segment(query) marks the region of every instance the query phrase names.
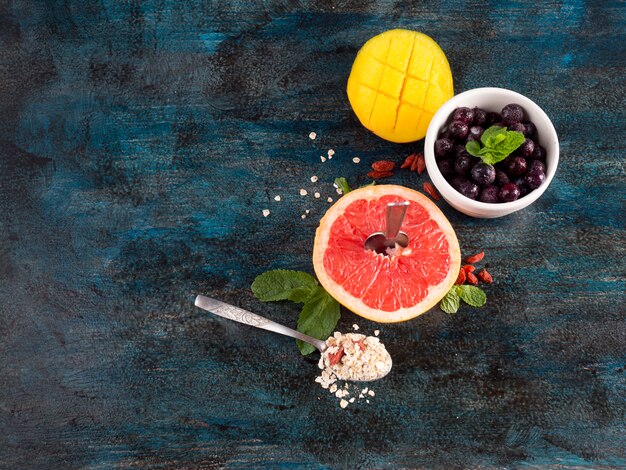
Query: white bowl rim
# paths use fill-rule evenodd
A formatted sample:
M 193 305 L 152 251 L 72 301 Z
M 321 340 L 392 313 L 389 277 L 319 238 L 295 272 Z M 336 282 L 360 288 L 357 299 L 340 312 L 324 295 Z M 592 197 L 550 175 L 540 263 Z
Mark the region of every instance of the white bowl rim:
M 482 87 L 465 91 L 454 96 L 440 107 L 431 120 L 426 134 L 424 152 L 429 175 L 445 199 L 450 200 L 468 210 L 491 215 L 506 215 L 526 207 L 538 199 L 545 191 L 555 175 L 559 159 L 559 143 L 557 133 L 550 119 L 540 106 L 529 98 L 517 92 L 503 88 L 493 87 Z M 546 121 L 547 129 L 542 126 L 541 131 L 550 134 L 542 140 L 550 142 L 551 150 L 546 149 L 552 156 L 552 160 L 547 172 L 545 181 L 540 187 L 521 198 L 511 202 L 501 203 L 487 203 L 471 199 L 463 195 L 454 189 L 442 175 L 436 163 L 434 152 L 434 143 L 438 136 L 439 131 L 454 109 L 460 105 L 459 101 L 479 95 L 495 94 L 510 97 L 523 107 L 530 106 Z

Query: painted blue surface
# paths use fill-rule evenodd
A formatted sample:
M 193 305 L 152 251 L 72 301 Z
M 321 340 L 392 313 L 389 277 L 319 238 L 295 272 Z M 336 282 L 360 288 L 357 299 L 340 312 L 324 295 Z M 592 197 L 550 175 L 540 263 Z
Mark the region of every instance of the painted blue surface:
M 1 468 L 239 468 L 262 467 L 308 468 L 625 467 L 626 327 L 624 96 L 626 7 L 623 2 L 327 2 L 23 1 L 0 4 L 0 451 Z M 368 164 L 382 157 L 400 160 L 424 144 L 396 145 L 380 140 L 361 127 L 346 102 L 345 83 L 357 49 L 371 36 L 394 27 L 417 29 L 434 37 L 449 57 L 457 92 L 480 86 L 500 86 L 519 91 L 539 103 L 552 119 L 561 138 L 561 165 L 547 193 L 530 208 L 500 220 L 473 220 L 439 203 L 455 227 L 465 254 L 484 249 L 496 283 L 488 288 L 489 304 L 479 311 L 465 308 L 453 317 L 436 310 L 404 324 L 377 326 L 344 311 L 339 328 L 345 331 L 356 321 L 367 334 L 378 328 L 396 363 L 391 374 L 375 386 L 377 396 L 368 404 L 342 409 L 314 384 L 315 360 L 300 357 L 292 341 L 213 318 L 191 306 L 194 293 L 210 294 L 295 326 L 297 306 L 258 304 L 248 287 L 258 273 L 276 267 L 312 271 L 310 258 L 314 233 L 337 175 L 362 185 Z M 390 182 L 420 188 L 425 177 L 400 172 Z M 297 194 L 301 187 L 322 192 L 320 201 Z M 322 165 L 318 157 L 335 148 L 334 159 Z

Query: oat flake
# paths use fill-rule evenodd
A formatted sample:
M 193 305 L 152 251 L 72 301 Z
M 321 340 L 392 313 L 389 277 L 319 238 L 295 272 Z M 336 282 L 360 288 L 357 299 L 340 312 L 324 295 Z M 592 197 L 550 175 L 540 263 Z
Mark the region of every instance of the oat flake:
M 309 193 L 304 189 L 300 189 L 299 193 L 301 196 L 305 196 Z
M 276 195 L 274 198 L 275 201 L 281 201 L 281 197 L 280 195 Z
M 310 181 L 314 183 L 318 181 L 318 176 L 314 175 L 312 177 L 311 175 Z
M 351 160 L 356 164 L 360 163 L 360 159 L 359 157 L 355 157 Z
M 270 215 L 270 211 L 268 209 L 264 209 L 262 212 L 262 213 L 264 217 L 268 217 Z
M 314 132 L 312 132 L 309 134 L 309 138 L 312 140 L 316 140 L 315 139 L 317 136 L 318 135 Z

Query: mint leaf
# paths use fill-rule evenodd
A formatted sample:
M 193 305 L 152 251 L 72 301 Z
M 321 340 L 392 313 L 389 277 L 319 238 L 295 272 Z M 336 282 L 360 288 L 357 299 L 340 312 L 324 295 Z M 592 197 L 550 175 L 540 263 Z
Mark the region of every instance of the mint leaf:
M 525 138 L 522 133 L 515 131 L 507 131 L 504 127 L 492 126 L 486 129 L 481 137 L 482 149 L 477 141 L 471 141 L 466 144 L 466 150 L 472 155 L 481 158 L 483 162 L 492 165 L 503 160 L 520 146 L 524 142 Z
M 334 183 L 336 184 L 339 189 L 341 189 L 343 194 L 348 194 L 351 190 L 351 189 L 345 177 L 340 177 L 335 179 Z
M 358 188 L 362 188 L 370 186 L 374 186 L 376 183 L 375 179 L 374 181 L 373 179 L 369 184 L 363 185 Z
M 290 300 L 297 303 L 304 303 L 315 293 L 318 283 L 314 277 L 304 272 L 288 270 L 271 270 L 257 276 L 251 286 L 252 291 L 257 298 L 263 302 L 285 300 Z
M 340 317 L 340 307 L 338 302 L 332 297 L 319 285 L 304 305 L 298 319 L 297 326 L 298 331 L 318 339 L 325 340 L 330 336 L 335 328 Z M 297 340 L 298 347 L 302 355 L 306 355 L 315 351 L 315 347 L 307 343 Z
M 481 149 L 480 144 L 476 141 L 470 141 L 466 143 L 466 149 L 472 156 L 479 157 L 482 155 L 479 153 Z
M 458 285 L 457 288 L 458 294 L 463 301 L 468 304 L 474 307 L 480 307 L 486 304 L 486 296 L 485 292 L 481 289 L 477 287 L 470 285 Z
M 457 286 L 453 286 L 443 298 L 440 303 L 440 309 L 447 313 L 452 314 L 457 312 L 460 306 L 460 299 L 456 289 L 454 288 Z
M 507 132 L 505 128 L 498 126 L 491 126 L 483 132 L 480 140 L 484 146 L 490 146 L 491 142 L 493 141 L 493 137 L 503 132 Z

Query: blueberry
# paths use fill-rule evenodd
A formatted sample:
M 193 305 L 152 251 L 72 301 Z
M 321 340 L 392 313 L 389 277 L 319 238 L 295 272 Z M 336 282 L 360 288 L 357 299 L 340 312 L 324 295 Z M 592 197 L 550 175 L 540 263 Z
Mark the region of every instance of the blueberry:
M 499 186 L 501 186 L 505 184 L 510 182 L 509 178 L 505 172 L 505 171 L 501 170 L 497 169 L 499 170 L 496 170 L 496 174 L 495 183 Z
M 539 160 L 531 160 L 527 172 L 530 173 L 534 171 L 540 171 L 544 173 L 546 172 L 546 165 L 542 162 Z
M 538 144 L 537 144 L 534 149 L 532 157 L 537 160 L 544 162 L 545 162 L 546 158 L 546 152 L 545 148 Z
M 496 185 L 488 185 L 480 191 L 479 200 L 483 202 L 490 203 L 498 203 L 499 201 L 498 197 L 499 189 Z
M 535 146 L 534 142 L 531 139 L 527 138 L 525 140 L 520 146 L 517 150 L 520 153 L 525 157 L 531 157 L 533 154 Z
M 456 176 L 452 179 L 451 184 L 458 192 L 467 197 L 471 199 L 477 199 L 479 192 L 479 187 L 467 179 L 461 176 Z
M 455 172 L 459 175 L 466 175 L 469 171 L 473 164 L 474 163 L 471 156 L 467 156 L 461 155 L 455 159 L 454 168 Z
M 519 198 L 524 196 L 530 192 L 530 190 L 526 184 L 524 175 L 521 177 L 517 178 L 514 182 L 517 186 L 520 192 Z
M 503 185 L 500 189 L 498 194 L 498 198 L 503 202 L 509 202 L 514 201 L 519 198 L 520 194 L 520 190 L 516 184 L 512 183 L 508 183 Z
M 473 123 L 478 126 L 483 127 L 485 127 L 488 122 L 488 118 L 487 113 L 486 111 L 480 108 L 476 107 L 473 111 L 474 111 L 474 119 Z
M 517 122 L 519 123 L 515 123 L 507 127 L 509 131 L 515 131 L 524 134 L 526 128 L 524 124 Z
M 499 113 L 493 112 L 489 112 L 487 115 L 487 122 L 490 126 L 501 121 L 502 119 L 501 115 Z
M 491 165 L 483 162 L 479 162 L 474 165 L 471 170 L 471 175 L 473 180 L 477 183 L 483 186 L 485 185 L 489 185 L 495 181 L 496 176 L 496 172 L 495 168 Z
M 462 122 L 468 124 L 472 122 L 474 118 L 474 110 L 467 107 L 460 107 L 455 109 L 452 115 L 452 120 L 455 121 Z
M 441 173 L 444 177 L 454 174 L 454 163 L 452 159 L 439 159 L 441 160 L 437 160 L 437 165 Z
M 531 122 L 528 122 L 524 123 L 525 128 L 524 135 L 527 137 L 531 137 L 535 136 L 536 132 L 536 126 Z
M 509 176 L 519 176 L 525 173 L 527 169 L 527 163 L 524 157 L 512 155 L 503 160 L 505 170 Z
M 449 154 L 453 147 L 453 142 L 449 139 L 445 138 L 441 138 L 436 141 L 434 147 L 434 153 L 437 158 L 443 158 Z
M 525 175 L 524 180 L 526 186 L 531 190 L 537 189 L 545 181 L 546 177 L 545 172 L 538 169 L 533 170 L 529 172 Z
M 473 126 L 469 128 L 469 130 L 467 140 L 470 141 L 472 140 L 479 141 L 484 131 L 483 127 L 477 126 Z
M 468 126 L 466 123 L 459 121 L 453 121 L 449 126 L 449 132 L 451 136 L 458 140 L 463 140 L 467 137 L 468 131 Z
M 523 121 L 524 115 L 523 109 L 520 105 L 514 104 L 508 104 L 503 108 L 501 112 L 502 120 L 505 124 L 509 125 L 515 123 Z
M 465 156 L 470 157 L 471 155 L 467 151 L 465 145 L 459 144 L 461 145 L 456 145 L 453 150 L 453 155 L 458 158 L 458 157 Z

